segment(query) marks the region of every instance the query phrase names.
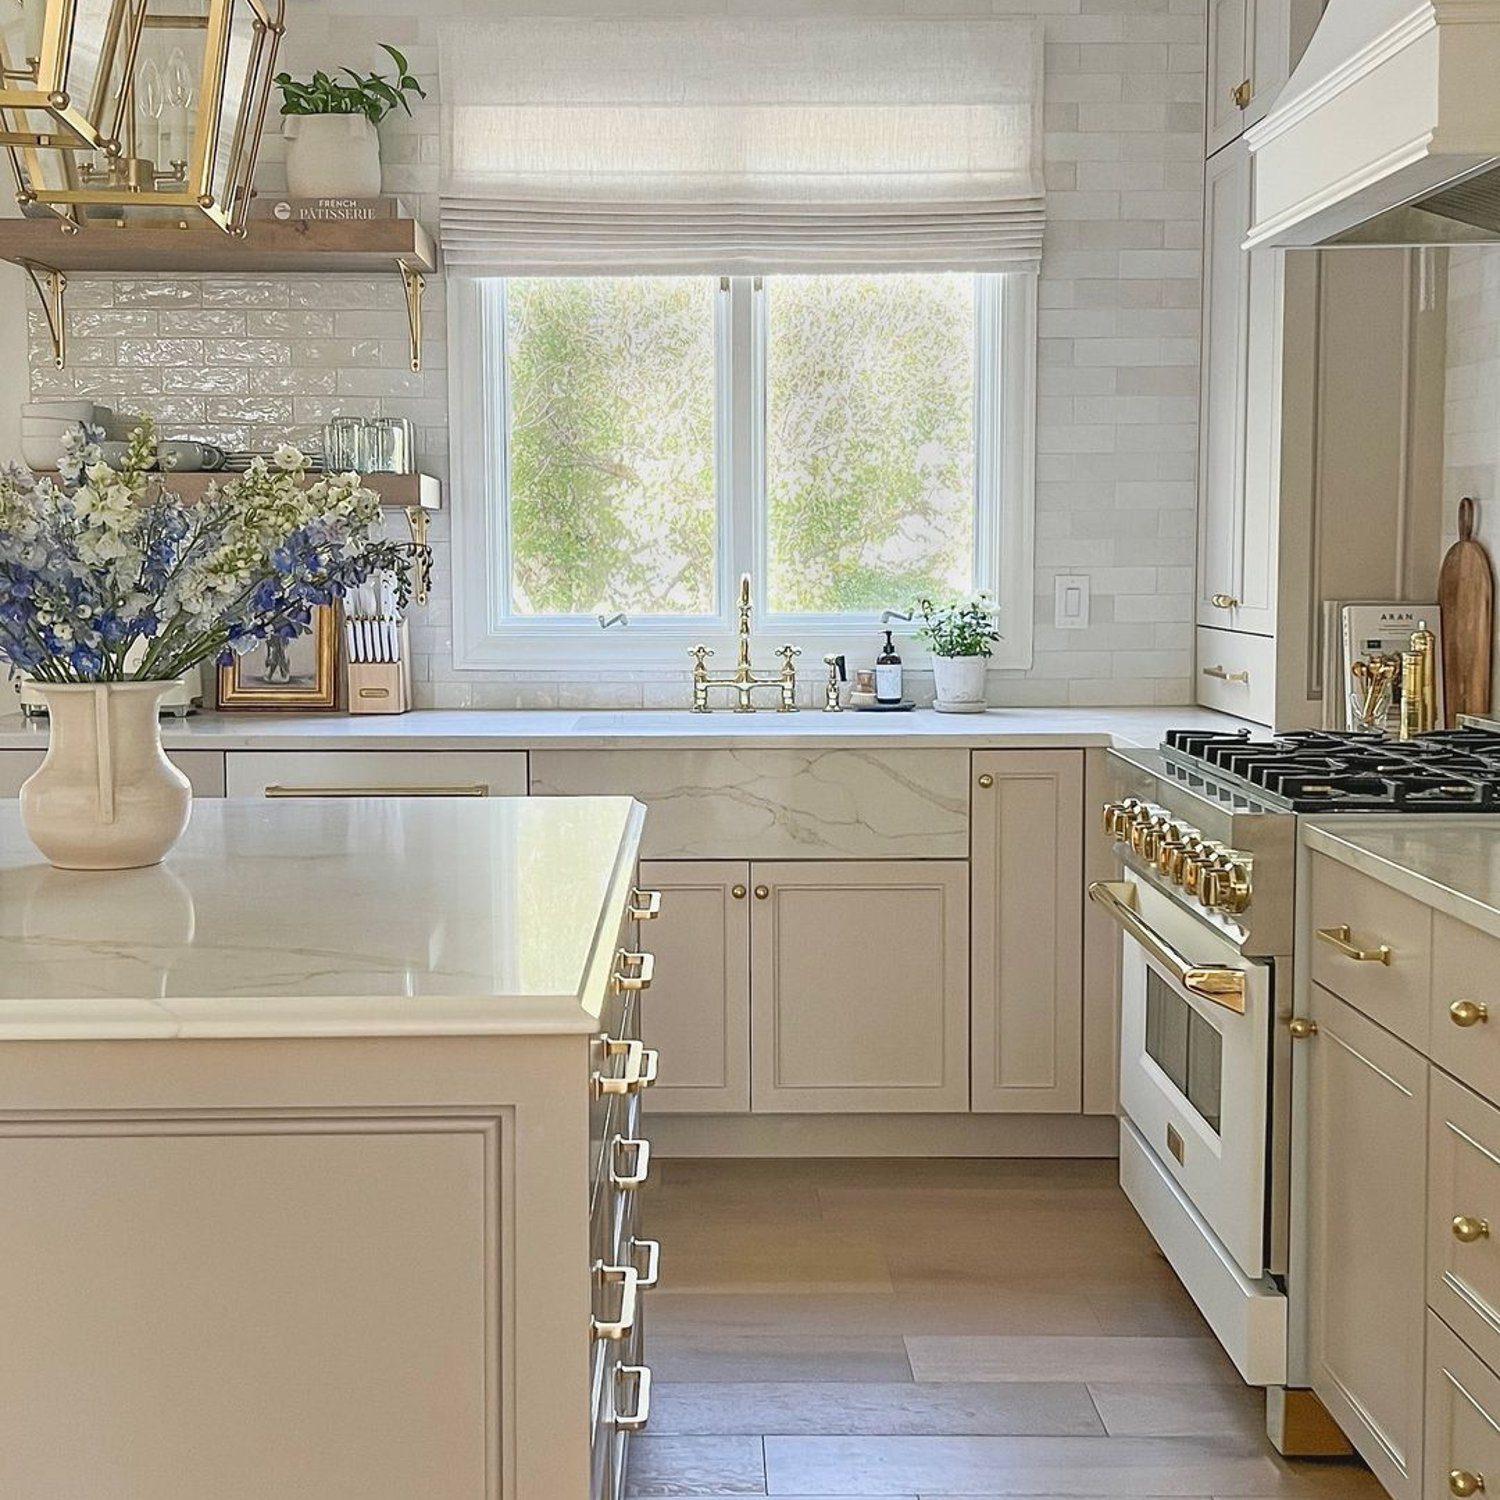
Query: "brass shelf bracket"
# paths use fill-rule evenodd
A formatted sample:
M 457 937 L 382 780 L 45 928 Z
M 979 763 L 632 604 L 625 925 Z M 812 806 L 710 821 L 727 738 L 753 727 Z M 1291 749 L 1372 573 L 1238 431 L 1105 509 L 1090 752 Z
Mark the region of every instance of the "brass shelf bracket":
M 429 542 L 429 516 L 421 506 L 410 506 L 405 510 L 413 547 L 413 576 L 412 599 L 417 606 L 427 605 L 430 594 L 432 578 L 432 554 Z
M 398 266 L 403 282 L 408 319 L 410 348 L 410 367 L 413 372 L 421 371 L 421 352 L 423 327 L 422 306 L 426 282 L 424 273 L 404 260 L 398 260 Z
M 67 348 L 65 310 L 66 276 L 60 270 L 27 260 L 20 263 L 36 291 L 41 302 L 49 333 L 55 366 L 60 369 L 66 365 Z

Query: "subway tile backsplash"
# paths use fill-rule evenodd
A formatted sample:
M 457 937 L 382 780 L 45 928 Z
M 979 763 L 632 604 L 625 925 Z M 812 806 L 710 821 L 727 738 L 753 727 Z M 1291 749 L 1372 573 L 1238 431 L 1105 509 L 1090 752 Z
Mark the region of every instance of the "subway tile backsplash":
M 1036 653 L 1032 672 L 999 675 L 992 696 L 1015 705 L 1191 702 L 1192 574 L 1196 467 L 1205 0 L 879 0 L 860 11 L 1040 13 L 1046 22 L 1048 226 L 1040 290 L 1037 480 Z M 40 315 L 32 313 L 31 376 L 34 397 L 86 395 L 114 408 L 121 422 L 150 411 L 168 435 L 195 436 L 235 449 L 312 438 L 332 415 L 407 416 L 416 424 L 420 466 L 448 480 L 444 278 L 428 278 L 422 372 L 409 371 L 402 286 L 394 268 L 388 277 L 70 277 L 68 369 L 54 370 Z M 331 64 L 376 65 L 375 40 L 401 46 L 428 88 L 429 101 L 381 126 L 386 185 L 435 231 L 439 161 L 435 31 L 443 16 L 486 9 L 484 0 L 440 0 L 417 13 L 401 0 L 290 0 L 283 64 L 294 72 Z M 433 518 L 437 586 L 429 605 L 412 618 L 417 702 L 433 707 L 672 707 L 687 702 L 687 673 L 617 674 L 593 684 L 530 671 L 463 673 L 452 666 L 448 511 Z M 1054 577 L 1082 572 L 1092 580 L 1092 623 L 1086 631 L 1057 631 L 1052 624 Z M 283 190 L 281 141 L 267 138 L 258 181 L 266 192 Z M 801 0 L 799 12 L 843 11 L 855 0 Z M 730 12 L 765 13 L 781 0 L 727 0 Z M 640 14 L 687 9 L 694 0 L 644 0 Z M 931 701 L 930 675 L 910 673 L 914 697 Z M 811 671 L 802 691 L 808 707 L 821 699 Z M 701 0 L 704 9 L 726 10 L 725 0 Z

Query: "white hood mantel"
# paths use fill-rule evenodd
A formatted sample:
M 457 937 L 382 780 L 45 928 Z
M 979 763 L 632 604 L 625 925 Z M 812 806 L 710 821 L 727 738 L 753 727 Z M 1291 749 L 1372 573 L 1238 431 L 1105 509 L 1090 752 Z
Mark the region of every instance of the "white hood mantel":
M 1420 244 L 1500 241 L 1500 82 L 1500 0 L 1331 0 L 1305 54 L 1268 116 L 1245 135 L 1253 156 L 1255 214 L 1247 246 L 1299 247 L 1334 244 Z

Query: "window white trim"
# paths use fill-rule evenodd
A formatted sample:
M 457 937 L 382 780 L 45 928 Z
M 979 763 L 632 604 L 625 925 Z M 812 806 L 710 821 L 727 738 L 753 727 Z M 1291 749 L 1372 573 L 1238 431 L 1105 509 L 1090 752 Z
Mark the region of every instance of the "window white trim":
M 762 429 L 751 404 L 764 387 L 754 379 L 754 363 L 764 357 L 764 305 L 750 278 L 737 278 L 719 294 L 719 386 L 731 393 L 732 411 L 720 402 L 718 442 L 721 537 L 717 617 L 631 620 L 628 627 L 601 631 L 593 617 L 542 620 L 505 618 L 504 542 L 510 508 L 505 499 L 508 403 L 504 361 L 486 356 L 501 345 L 503 302 L 490 281 L 457 274 L 448 283 L 452 482 L 454 666 L 464 670 L 545 672 L 561 678 L 611 679 L 621 674 L 685 674 L 688 648 L 702 641 L 731 656 L 735 645 L 737 578 L 746 570 L 761 578 L 765 569 L 753 566 L 763 533 L 764 486 L 757 481 Z M 984 276 L 980 282 L 976 355 L 976 485 L 989 502 L 976 505 L 976 573 L 999 601 L 1002 638 L 991 661 L 992 670 L 1025 670 L 1031 666 L 1033 643 L 1037 281 L 1033 275 Z M 786 639 L 802 647 L 806 672 L 826 653 L 841 653 L 860 663 L 874 655 L 877 616 L 802 617 L 769 615 L 758 597 L 754 625 L 758 652 L 765 657 Z M 898 629 L 906 664 L 921 670 L 928 656 L 908 631 Z M 754 495 L 756 505 L 731 506 L 730 495 Z

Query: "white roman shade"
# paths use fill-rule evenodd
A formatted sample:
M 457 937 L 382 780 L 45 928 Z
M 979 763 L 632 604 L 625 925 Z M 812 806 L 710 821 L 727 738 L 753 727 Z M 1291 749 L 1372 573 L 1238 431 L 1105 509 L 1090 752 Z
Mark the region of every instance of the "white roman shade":
M 700 273 L 942 269 L 1035 270 L 1043 237 L 1042 40 L 1033 19 L 751 18 L 700 15 L 688 18 L 521 17 L 445 24 L 441 32 L 442 247 L 450 268 L 491 274 Z

